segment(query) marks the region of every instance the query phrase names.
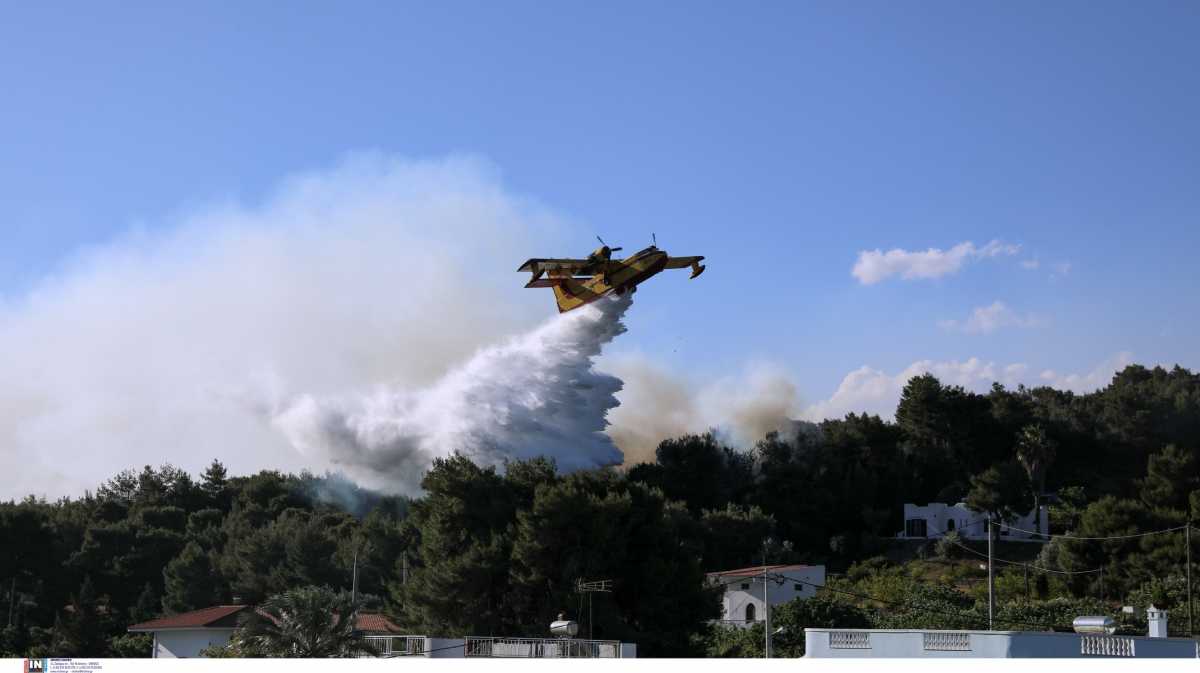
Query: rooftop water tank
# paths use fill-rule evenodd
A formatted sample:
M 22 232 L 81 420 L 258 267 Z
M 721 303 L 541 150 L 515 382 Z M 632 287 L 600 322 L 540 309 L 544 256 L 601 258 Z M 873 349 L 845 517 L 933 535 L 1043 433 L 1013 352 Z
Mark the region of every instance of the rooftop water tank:
M 550 626 L 550 631 L 552 635 L 562 637 L 574 637 L 578 634 L 579 627 L 577 622 L 570 620 L 560 620 L 552 622 Z
M 1115 621 L 1110 617 L 1104 616 L 1081 616 L 1074 619 L 1073 626 L 1075 632 L 1083 634 L 1103 634 L 1110 635 L 1114 633 L 1116 629 Z

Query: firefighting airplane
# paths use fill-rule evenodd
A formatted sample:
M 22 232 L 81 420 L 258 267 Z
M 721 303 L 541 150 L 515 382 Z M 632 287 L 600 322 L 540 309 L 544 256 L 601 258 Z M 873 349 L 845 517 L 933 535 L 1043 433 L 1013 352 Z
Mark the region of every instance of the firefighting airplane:
M 551 287 L 554 291 L 560 313 L 578 308 L 611 293 L 619 295 L 635 291 L 637 285 L 665 269 L 692 267 L 691 279 L 698 276 L 707 268 L 699 263 L 704 256 L 671 257 L 665 252 L 652 245 L 625 259 L 611 259 L 612 252 L 622 251 L 622 247 L 610 248 L 598 237 L 602 245 L 585 259 L 530 259 L 519 267 L 518 272 L 528 271 L 534 275 L 525 288 Z

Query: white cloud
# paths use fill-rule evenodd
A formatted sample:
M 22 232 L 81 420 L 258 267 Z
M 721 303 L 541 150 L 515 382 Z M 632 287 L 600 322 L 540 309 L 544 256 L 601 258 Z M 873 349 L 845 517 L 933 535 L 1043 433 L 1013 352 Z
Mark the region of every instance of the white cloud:
M 987 306 L 975 308 L 965 320 L 950 319 L 938 322 L 942 328 L 972 334 L 989 334 L 999 329 L 1007 327 L 1030 328 L 1042 326 L 1045 321 L 1031 313 L 1027 314 L 1021 314 L 1015 311 L 1001 301 L 998 300 Z
M 994 240 L 981 247 L 977 247 L 970 241 L 960 243 L 947 250 L 932 248 L 922 251 L 912 251 L 896 248 L 885 252 L 880 249 L 860 252 L 851 274 L 865 285 L 875 284 L 892 276 L 897 276 L 908 280 L 937 278 L 958 272 L 965 263 L 976 260 L 1018 254 L 1019 246 Z
M 263 468 L 320 470 L 325 466 L 298 453 L 265 419 L 289 395 L 335 396 L 395 382 L 424 387 L 481 347 L 533 326 L 554 312 L 548 293 L 524 290 L 512 270 L 533 251 L 555 251 L 567 225 L 535 205 L 504 191 L 489 164 L 468 158 L 413 162 L 372 155 L 348 159 L 334 170 L 293 177 L 262 205 L 210 208 L 177 221 L 155 233 L 132 233 L 102 248 L 90 250 L 25 296 L 0 301 L 0 497 L 80 493 L 121 469 L 170 461 L 195 473 L 216 456 L 238 474 Z
M 1065 277 L 1072 271 L 1072 263 L 1065 261 L 1053 264 L 1053 271 L 1051 275 L 1051 278 Z
M 1022 260 L 1020 264 L 1023 268 L 1031 270 L 1037 270 L 1040 266 L 1040 261 L 1036 258 L 1032 258 L 1030 259 Z
M 1107 385 L 1111 380 L 1113 373 L 1133 363 L 1132 353 L 1128 352 L 1120 352 L 1101 363 L 1089 372 L 1082 374 L 1073 373 L 1061 374 L 1051 369 L 1043 370 L 1039 376 L 1039 384 L 1080 393 L 1088 392 Z
M 873 413 L 891 419 L 904 387 L 911 378 L 926 373 L 934 374 L 943 384 L 956 385 L 979 392 L 987 391 L 993 382 L 999 382 L 1009 387 L 1024 384 L 1028 386 L 1049 385 L 1078 392 L 1089 392 L 1107 385 L 1115 372 L 1132 362 L 1130 353 L 1121 353 L 1102 363 L 1086 374 L 1061 375 L 1047 369 L 1034 379 L 1029 376 L 1030 367 L 1022 362 L 1001 366 L 993 362 L 972 358 L 962 361 L 917 361 L 894 375 L 865 366 L 848 373 L 829 399 L 810 405 L 803 414 L 806 419 L 817 421 L 826 418 L 839 418 L 848 413 Z

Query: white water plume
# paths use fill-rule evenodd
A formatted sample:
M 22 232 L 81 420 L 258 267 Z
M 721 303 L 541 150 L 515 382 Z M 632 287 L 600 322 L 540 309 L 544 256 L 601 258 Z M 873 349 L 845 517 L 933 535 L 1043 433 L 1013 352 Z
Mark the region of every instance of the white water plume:
M 597 371 L 592 367 L 603 346 L 626 330 L 620 319 L 632 301 L 629 297 L 607 298 L 555 318 L 501 345 L 485 348 L 423 390 L 387 385 L 361 396 L 322 399 L 308 394 L 294 397 L 271 420 L 299 451 L 324 457 L 365 485 L 393 492 L 414 493 L 431 460 L 458 452 L 483 465 L 500 465 L 506 460 L 544 455 L 553 457 L 562 471 L 621 463 L 622 455 L 606 433 L 608 411 L 618 405 L 615 395 L 622 387 L 621 379 Z

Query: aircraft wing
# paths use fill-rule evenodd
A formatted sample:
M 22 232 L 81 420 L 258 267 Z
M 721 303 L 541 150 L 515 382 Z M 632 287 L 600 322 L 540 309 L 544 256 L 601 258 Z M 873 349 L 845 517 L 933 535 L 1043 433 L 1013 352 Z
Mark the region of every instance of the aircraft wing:
M 571 259 L 559 258 L 555 259 L 547 258 L 535 258 L 525 261 L 518 269 L 519 272 L 526 271 L 535 273 L 544 272 L 555 270 L 577 272 L 582 271 L 589 266 L 590 262 L 586 259 Z
M 703 260 L 705 256 L 689 256 L 687 257 L 669 257 L 665 267 L 667 269 L 686 268 Z

